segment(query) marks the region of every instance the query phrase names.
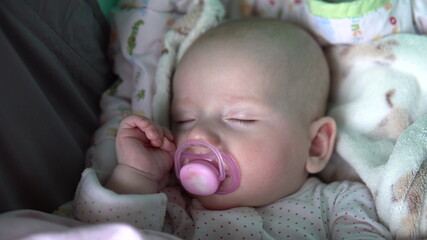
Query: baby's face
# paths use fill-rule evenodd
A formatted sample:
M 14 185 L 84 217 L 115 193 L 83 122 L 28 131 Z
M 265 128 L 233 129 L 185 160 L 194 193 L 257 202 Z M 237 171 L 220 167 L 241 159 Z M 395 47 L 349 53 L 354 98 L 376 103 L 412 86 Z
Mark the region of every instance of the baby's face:
M 286 75 L 278 78 L 277 69 L 265 61 L 259 61 L 254 58 L 234 54 L 224 49 L 207 54 L 200 51 L 195 51 L 188 55 L 180 64 L 176 72 L 173 83 L 172 120 L 174 134 L 177 145 L 181 144 L 185 141 L 195 139 L 203 140 L 215 146 L 222 152 L 229 154 L 236 160 L 241 176 L 241 183 L 239 188 L 234 192 L 227 194 L 216 194 L 209 196 L 196 196 L 204 207 L 211 209 L 223 209 L 242 206 L 262 206 L 273 202 L 296 191 L 304 182 L 308 175 L 305 169 L 305 161 L 309 156 L 308 150 L 310 141 L 308 126 L 295 114 L 284 93 L 286 88 L 293 88 L 287 84 Z M 285 74 L 290 69 L 280 69 Z

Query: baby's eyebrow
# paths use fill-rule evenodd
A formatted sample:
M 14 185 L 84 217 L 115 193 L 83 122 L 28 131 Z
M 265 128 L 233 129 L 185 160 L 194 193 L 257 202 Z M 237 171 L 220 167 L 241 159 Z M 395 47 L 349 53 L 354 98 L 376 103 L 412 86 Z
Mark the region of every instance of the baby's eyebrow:
M 256 97 L 248 96 L 228 96 L 224 98 L 224 101 L 227 101 L 225 102 L 231 104 L 246 103 L 261 104 L 265 104 L 265 102 L 261 99 Z
M 172 108 L 175 105 L 183 106 L 192 105 L 193 103 L 193 102 L 190 97 L 186 97 L 182 98 L 173 98 L 171 104 Z
M 194 102 L 189 99 L 191 98 L 184 98 L 182 99 L 174 99 L 171 104 L 170 109 L 172 116 L 176 114 L 182 112 L 187 110 L 185 109 L 190 109 L 193 105 L 194 107 Z
M 270 109 L 274 108 L 274 103 L 270 102 L 267 98 L 250 97 L 252 96 L 247 97 L 243 97 L 237 96 L 239 97 L 234 97 L 227 99 L 225 99 L 227 105 L 237 110 L 244 111 L 242 110 L 253 111 L 262 111 L 264 112 Z

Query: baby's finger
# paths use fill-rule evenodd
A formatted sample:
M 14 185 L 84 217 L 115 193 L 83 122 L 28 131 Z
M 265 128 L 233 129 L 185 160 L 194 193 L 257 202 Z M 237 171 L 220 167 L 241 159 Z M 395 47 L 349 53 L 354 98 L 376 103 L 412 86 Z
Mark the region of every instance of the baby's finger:
M 162 145 L 164 141 L 164 139 L 168 139 L 169 141 L 173 141 L 173 136 L 171 132 L 168 128 L 161 126 L 157 124 L 153 124 L 157 130 L 158 137 L 157 137 L 154 139 L 152 139 L 152 144 L 158 147 L 162 147 Z
M 138 128 L 146 137 L 147 140 L 151 142 L 152 145 L 156 147 L 160 147 L 162 145 L 163 131 L 163 130 L 150 120 L 146 118 L 140 116 L 134 115 L 132 115 L 127 117 L 123 120 L 121 124 L 121 128 L 127 129 L 131 129 Z
M 147 132 L 147 136 L 148 138 L 151 142 L 153 146 L 157 147 L 161 147 L 163 143 L 164 133 L 164 128 L 154 123 L 152 123 L 152 125 Z
M 163 127 L 164 136 L 168 139 L 168 140 L 173 141 L 174 138 L 171 131 L 167 128 Z
M 135 115 L 130 115 L 126 117 L 125 117 L 120 124 L 120 127 L 123 128 L 133 128 L 137 127 L 141 129 L 143 129 L 150 125 L 150 120 L 145 118 L 141 116 Z
M 160 148 L 165 151 L 170 152 L 174 152 L 176 149 L 175 144 L 171 141 L 167 139 L 169 138 L 164 137 L 163 140 L 162 144 Z

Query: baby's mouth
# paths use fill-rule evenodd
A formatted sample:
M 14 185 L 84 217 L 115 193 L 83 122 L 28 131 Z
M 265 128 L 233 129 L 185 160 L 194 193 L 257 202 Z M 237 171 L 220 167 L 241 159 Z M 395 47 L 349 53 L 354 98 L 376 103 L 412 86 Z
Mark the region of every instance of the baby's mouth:
M 230 155 L 220 152 L 213 146 L 202 141 L 191 140 L 184 143 L 178 148 L 175 154 L 175 167 L 176 175 L 185 189 L 192 194 L 204 196 L 215 194 L 225 194 L 233 192 L 239 187 L 240 181 L 240 175 L 235 161 Z M 199 154 L 195 153 L 194 149 L 198 149 Z

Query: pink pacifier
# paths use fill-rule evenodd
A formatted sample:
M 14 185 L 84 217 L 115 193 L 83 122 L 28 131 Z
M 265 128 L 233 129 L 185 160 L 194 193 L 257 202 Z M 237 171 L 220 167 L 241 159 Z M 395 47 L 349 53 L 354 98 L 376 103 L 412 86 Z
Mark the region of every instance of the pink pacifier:
M 235 191 L 238 187 L 240 183 L 240 175 L 236 164 L 234 160 L 231 156 L 221 152 L 209 143 L 197 140 L 189 140 L 178 147 L 174 156 L 176 176 L 180 180 L 183 187 L 189 192 L 193 194 L 207 196 L 215 193 L 220 194 L 226 194 Z M 197 154 L 190 151 L 196 148 L 207 150 L 209 151 L 207 153 Z

